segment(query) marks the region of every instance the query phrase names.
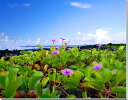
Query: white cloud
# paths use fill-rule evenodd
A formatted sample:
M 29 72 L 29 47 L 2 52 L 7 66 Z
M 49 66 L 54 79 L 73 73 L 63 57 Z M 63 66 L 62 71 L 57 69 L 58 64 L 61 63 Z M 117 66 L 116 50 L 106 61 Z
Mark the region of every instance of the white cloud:
M 118 32 L 120 33 L 116 33 L 116 35 L 111 35 L 111 41 L 112 39 L 114 43 L 120 43 L 118 42 L 122 43 L 126 43 L 126 32 Z
M 78 35 L 81 35 L 81 32 L 77 32 Z
M 97 29 L 95 34 L 88 33 L 90 34 L 84 35 L 86 36 L 82 38 L 83 42 L 85 42 L 85 44 L 106 44 L 110 42 L 110 38 L 107 30 L 99 29 Z
M 104 43 L 109 43 L 110 42 L 110 38 L 107 30 L 99 29 L 95 31 L 97 32 L 96 33 L 95 36 L 97 41 L 95 42 L 99 44 Z
M 43 43 L 46 45 L 48 45 L 48 40 L 47 40 Z
M 106 44 L 111 42 L 112 43 L 126 43 L 126 32 L 122 32 L 116 33 L 111 34 L 110 30 L 105 28 L 101 28 L 103 29 L 98 29 L 94 32 L 96 33 L 87 33 L 77 32 L 77 34 L 74 34 L 74 36 L 66 38 L 66 36 L 65 39 L 66 39 L 65 42 L 72 41 L 68 44 L 73 45 L 77 45 L 92 44 Z M 42 41 L 42 39 L 38 37 L 36 38 L 31 38 L 27 40 L 22 40 L 10 39 L 10 37 L 4 33 L 0 33 L 0 49 L 4 48 L 7 47 L 5 48 L 10 48 L 15 49 L 13 48 L 18 48 L 18 46 L 23 46 L 30 45 L 34 46 L 39 44 L 44 45 L 52 45 L 52 41 L 50 40 Z M 57 41 L 56 40 L 55 45 L 60 45 L 62 44 L 62 40 L 58 39 L 56 39 Z
M 29 38 L 27 42 L 30 43 L 31 43 L 31 40 Z
M 126 41 L 126 34 L 125 36 L 126 32 L 115 33 L 115 35 L 111 34 L 110 33 L 107 29 L 97 29 L 95 33 L 96 34 L 88 33 L 82 33 L 76 36 L 75 40 L 72 42 L 75 44 L 106 44 L 111 42 L 112 43 L 125 43 Z
M 6 35 L 4 33 L 0 33 L 0 37 L 4 37 Z
M 9 36 L 5 35 L 4 33 L 0 33 L 0 41 L 1 45 L 4 44 L 8 43 L 6 42 L 12 42 L 9 40 Z
M 15 8 L 20 6 L 17 4 L 12 3 L 8 3 L 7 6 L 10 8 Z
M 35 39 L 36 38 L 31 38 L 27 40 L 22 40 L 16 39 L 18 40 L 14 39 L 14 40 L 9 38 L 9 36 L 4 33 L 0 33 L 0 50 L 3 49 L 17 49 L 15 48 L 20 49 L 24 49 L 19 47 L 22 46 L 27 46 L 27 45 L 31 46 L 35 46 L 39 44 L 42 45 L 42 44 L 45 45 L 43 44 L 48 45 L 48 43 L 49 45 L 48 40 L 43 43 L 41 39 L 40 37 L 39 39 L 39 37 Z
M 29 7 L 32 6 L 28 3 L 25 3 L 21 5 L 25 7 Z
M 38 37 L 35 43 L 36 44 L 40 44 L 41 43 L 41 39 Z
M 91 5 L 86 3 L 76 2 L 69 2 L 70 5 L 75 7 L 84 8 L 91 8 L 93 6 Z
M 21 6 L 24 7 L 30 7 L 32 5 L 28 3 L 18 4 L 13 3 L 9 3 L 6 5 L 10 8 L 16 8 Z

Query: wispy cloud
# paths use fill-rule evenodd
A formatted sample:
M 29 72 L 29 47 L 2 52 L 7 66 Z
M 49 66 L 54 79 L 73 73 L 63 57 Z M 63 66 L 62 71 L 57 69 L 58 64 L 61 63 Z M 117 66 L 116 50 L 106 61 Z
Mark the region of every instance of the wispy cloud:
M 21 5 L 25 7 L 30 7 L 32 5 L 28 3 L 24 3 L 24 4 Z
M 86 3 L 78 2 L 69 2 L 68 4 L 71 6 L 82 8 L 91 8 L 93 6 L 91 5 Z
M 15 8 L 20 6 L 17 4 L 12 3 L 8 3 L 7 6 L 10 8 Z
M 32 5 L 28 3 L 18 4 L 13 3 L 9 3 L 6 5 L 10 8 L 14 8 L 21 7 L 30 7 Z

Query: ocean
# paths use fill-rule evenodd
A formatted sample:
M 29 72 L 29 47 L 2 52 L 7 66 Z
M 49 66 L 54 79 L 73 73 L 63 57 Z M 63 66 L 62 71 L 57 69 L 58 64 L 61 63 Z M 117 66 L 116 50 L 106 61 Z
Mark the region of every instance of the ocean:
M 38 47 L 37 46 L 0 46 L 0 50 L 6 50 L 7 48 L 8 50 L 29 50 L 29 49 L 38 49 Z M 83 46 L 83 45 L 68 45 L 69 48 L 75 47 L 76 46 L 77 47 Z M 49 49 L 52 45 L 43 46 L 43 48 Z M 58 48 L 59 47 L 59 45 L 55 45 L 56 48 Z M 85 45 L 84 45 L 85 46 Z

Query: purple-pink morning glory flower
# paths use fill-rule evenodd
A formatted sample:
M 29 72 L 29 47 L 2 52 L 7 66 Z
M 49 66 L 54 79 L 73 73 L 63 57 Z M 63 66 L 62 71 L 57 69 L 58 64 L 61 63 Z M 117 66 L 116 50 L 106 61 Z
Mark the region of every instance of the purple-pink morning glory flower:
M 60 53 L 59 51 L 52 51 L 52 54 L 56 55 Z
M 64 69 L 66 70 L 62 70 L 62 74 L 66 75 L 67 77 L 69 74 L 73 74 L 73 70 L 69 69 Z
M 111 54 L 106 54 L 109 55 Z
M 99 44 L 96 46 L 101 47 L 103 46 Z
M 103 46 L 99 44 L 98 45 L 97 44 L 98 48 L 104 47 Z
M 68 43 L 66 42 L 62 43 L 65 45 L 68 45 Z
M 59 49 L 63 46 L 58 46 L 58 50 Z
M 99 64 L 95 66 L 92 66 L 92 68 L 98 70 L 103 67 L 101 64 Z
M 51 40 L 53 43 L 53 45 L 56 40 L 54 39 L 53 39 Z
M 61 38 L 59 38 L 63 41 L 67 39 Z

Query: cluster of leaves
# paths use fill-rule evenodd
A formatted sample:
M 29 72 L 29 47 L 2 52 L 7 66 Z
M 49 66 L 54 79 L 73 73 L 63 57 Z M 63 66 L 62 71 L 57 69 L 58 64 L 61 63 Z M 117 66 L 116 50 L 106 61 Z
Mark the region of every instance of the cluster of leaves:
M 76 47 L 66 50 L 66 46 L 64 44 L 61 48 L 57 49 L 53 46 L 51 47 L 49 51 L 48 50 L 44 50 L 42 46 L 38 45 L 40 49 L 40 51 L 21 51 L 21 55 L 17 56 L 13 56 L 6 59 L 3 56 L 0 60 L 0 97 L 11 98 L 66 98 L 79 98 L 77 97 L 86 98 L 121 98 L 125 98 L 126 96 L 126 57 L 125 46 L 120 46 L 117 51 L 103 50 L 98 49 L 98 50 L 94 49 L 90 50 L 84 49 L 85 50 L 80 50 Z M 61 71 L 65 69 L 71 69 L 75 72 L 71 75 L 65 76 Z M 103 65 L 103 68 L 102 68 L 98 70 L 92 68 L 92 66 L 96 66 L 94 65 L 99 64 Z M 51 54 L 53 53 L 51 52 L 57 50 L 61 53 L 55 55 Z

